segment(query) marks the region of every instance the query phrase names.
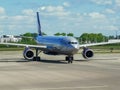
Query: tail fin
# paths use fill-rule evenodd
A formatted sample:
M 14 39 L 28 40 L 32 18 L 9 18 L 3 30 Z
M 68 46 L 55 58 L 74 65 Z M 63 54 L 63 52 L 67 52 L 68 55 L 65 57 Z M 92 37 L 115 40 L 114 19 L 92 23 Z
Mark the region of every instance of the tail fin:
M 42 36 L 41 27 L 39 15 L 39 12 L 37 12 L 37 17 L 38 29 L 38 33 L 41 37 Z

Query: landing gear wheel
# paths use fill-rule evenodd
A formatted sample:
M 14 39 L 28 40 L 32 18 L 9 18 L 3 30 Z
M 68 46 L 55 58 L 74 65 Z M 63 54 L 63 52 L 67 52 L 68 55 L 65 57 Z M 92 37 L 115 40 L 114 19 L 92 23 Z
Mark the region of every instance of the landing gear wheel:
M 36 55 L 33 59 L 33 61 L 40 61 L 42 59 L 37 55 L 39 54 L 38 49 L 37 47 L 36 49 Z
M 42 59 L 39 57 L 35 57 L 34 56 L 33 61 L 40 61 Z
M 67 63 L 73 63 L 73 57 L 72 56 L 70 57 L 71 56 L 68 57 L 67 55 L 66 60 L 67 61 L 69 62 Z

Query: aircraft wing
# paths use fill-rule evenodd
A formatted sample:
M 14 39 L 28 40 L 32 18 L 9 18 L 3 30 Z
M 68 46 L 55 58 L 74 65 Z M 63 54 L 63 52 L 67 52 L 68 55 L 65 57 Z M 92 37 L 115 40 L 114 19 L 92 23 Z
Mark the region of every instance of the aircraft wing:
M 47 47 L 43 45 L 34 45 L 24 44 L 12 43 L 0 43 L 1 45 L 5 45 L 16 46 L 28 47 L 33 48 L 46 49 Z
M 79 48 L 84 47 L 92 46 L 103 45 L 111 44 L 120 43 L 120 41 L 109 41 L 107 42 L 95 43 L 85 44 L 79 45 Z

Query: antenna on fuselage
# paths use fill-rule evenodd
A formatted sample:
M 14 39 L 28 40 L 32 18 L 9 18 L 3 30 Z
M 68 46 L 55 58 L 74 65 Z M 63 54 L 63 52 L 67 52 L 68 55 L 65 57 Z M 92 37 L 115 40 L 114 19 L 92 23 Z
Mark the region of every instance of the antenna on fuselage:
M 42 36 L 41 27 L 39 15 L 39 12 L 37 12 L 37 17 L 38 29 L 38 33 L 41 37 Z

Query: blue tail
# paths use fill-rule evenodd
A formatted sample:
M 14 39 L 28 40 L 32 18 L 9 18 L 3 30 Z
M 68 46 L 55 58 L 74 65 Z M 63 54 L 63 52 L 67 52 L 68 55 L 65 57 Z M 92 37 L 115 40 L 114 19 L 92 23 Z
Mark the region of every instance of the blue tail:
M 39 12 L 37 12 L 37 17 L 38 29 L 38 33 L 41 37 L 42 36 L 41 27 L 39 15 Z

